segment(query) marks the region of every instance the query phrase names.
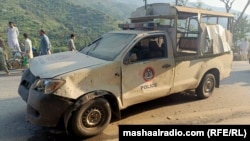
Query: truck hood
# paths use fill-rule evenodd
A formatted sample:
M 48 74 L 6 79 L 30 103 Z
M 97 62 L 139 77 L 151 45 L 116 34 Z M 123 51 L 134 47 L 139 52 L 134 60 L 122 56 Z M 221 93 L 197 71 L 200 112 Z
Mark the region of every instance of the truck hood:
M 33 74 L 33 75 L 37 76 L 41 78 L 52 78 L 58 75 L 62 74 L 76 70 L 89 67 L 96 66 L 102 64 L 103 64 L 108 61 L 99 59 L 86 55 L 82 53 L 78 52 L 66 51 L 68 52 L 56 53 L 42 56 L 34 57 L 30 62 L 30 70 Z

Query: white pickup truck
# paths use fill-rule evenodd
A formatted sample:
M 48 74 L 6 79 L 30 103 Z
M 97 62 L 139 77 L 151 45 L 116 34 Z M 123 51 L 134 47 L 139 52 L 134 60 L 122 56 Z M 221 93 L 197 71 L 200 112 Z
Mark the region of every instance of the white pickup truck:
M 61 124 L 78 136 L 91 136 L 96 135 L 102 132 L 114 117 L 121 118 L 120 111 L 132 105 L 163 97 L 188 90 L 194 90 L 198 98 L 208 98 L 213 92 L 215 87 L 219 87 L 221 80 L 230 76 L 233 57 L 231 49 L 232 39 L 232 35 L 230 31 L 230 27 L 233 17 L 231 14 L 178 6 L 174 6 L 164 3 L 157 3 L 137 8 L 131 15 L 131 22 L 118 25 L 123 29 L 117 31 L 113 31 L 105 34 L 80 51 L 70 52 L 70 51 L 35 57 L 30 62 L 30 68 L 23 73 L 18 90 L 18 93 L 27 104 L 27 121 L 43 126 L 54 127 Z

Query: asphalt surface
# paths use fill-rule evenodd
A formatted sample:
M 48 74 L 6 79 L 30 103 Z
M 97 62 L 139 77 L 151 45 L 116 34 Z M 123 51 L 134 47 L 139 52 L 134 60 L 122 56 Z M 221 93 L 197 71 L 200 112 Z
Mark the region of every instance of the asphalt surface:
M 22 73 L 23 69 L 19 69 L 15 70 L 10 70 L 10 75 L 7 75 L 4 71 L 0 71 L 0 94 L 1 92 L 0 97 L 0 101 L 1 99 L 12 98 L 16 98 L 17 96 L 17 85 L 20 80 Z
M 18 94 L 18 87 L 21 77 L 23 69 L 18 69 L 20 70 L 10 70 L 11 74 L 7 75 L 4 71 L 0 71 L 0 112 L 1 110 L 0 119 L 0 128 L 1 126 L 0 135 L 0 141 L 46 141 L 51 141 L 56 139 L 57 140 L 63 140 L 61 141 L 69 140 L 71 140 L 64 136 L 60 137 L 55 137 L 50 134 L 48 135 L 44 129 L 31 124 L 27 124 L 25 121 L 26 104 L 25 102 L 21 100 L 20 96 Z M 250 113 L 249 115 L 237 116 L 237 117 L 224 120 L 214 123 L 208 123 L 211 124 L 239 124 L 250 125 Z M 242 63 L 247 64 L 244 62 L 234 62 L 234 65 L 240 64 Z M 16 125 L 16 127 L 13 131 L 13 125 Z M 14 105 L 19 105 L 17 106 L 12 106 Z M 113 140 L 117 140 L 117 138 Z M 15 119 L 20 119 L 18 120 Z

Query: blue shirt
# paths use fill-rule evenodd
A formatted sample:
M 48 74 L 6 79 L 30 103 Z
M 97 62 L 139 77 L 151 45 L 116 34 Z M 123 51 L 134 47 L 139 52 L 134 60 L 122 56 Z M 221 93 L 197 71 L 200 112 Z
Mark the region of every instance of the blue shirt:
M 44 34 L 44 35 L 41 36 L 40 47 L 40 55 L 47 55 L 50 49 L 50 42 L 48 36 Z

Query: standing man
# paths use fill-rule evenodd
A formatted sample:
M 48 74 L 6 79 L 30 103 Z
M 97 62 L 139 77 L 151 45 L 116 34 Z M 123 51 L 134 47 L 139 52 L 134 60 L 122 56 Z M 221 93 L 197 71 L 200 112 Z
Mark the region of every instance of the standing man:
M 242 60 L 246 61 L 248 59 L 247 54 L 248 56 L 248 52 L 249 44 L 247 38 L 245 38 L 244 41 L 242 41 L 240 48 L 240 53 Z
M 29 59 L 33 58 L 33 57 L 32 42 L 29 38 L 27 33 L 25 33 L 23 34 L 25 41 L 24 46 L 25 50 L 25 54 Z
M 29 38 L 27 33 L 24 33 L 23 35 L 25 39 L 24 47 L 25 49 L 25 55 L 26 59 L 25 57 L 26 61 L 25 59 L 26 63 L 25 61 L 26 64 L 25 64 L 27 68 L 29 65 L 30 58 L 31 60 L 33 57 L 32 42 Z
M 75 37 L 74 33 L 73 35 L 72 33 L 70 36 L 70 39 L 68 43 L 68 47 L 69 51 L 76 51 L 76 48 L 74 43 Z
M 51 54 L 50 49 L 50 45 L 51 47 L 49 39 L 44 30 L 41 29 L 39 33 L 40 33 L 41 38 L 40 43 L 40 55 L 44 55 Z
M 17 27 L 13 25 L 15 24 L 11 21 L 9 23 L 9 27 L 7 28 L 8 40 L 8 45 L 12 51 L 17 51 L 21 52 L 21 51 L 18 39 L 19 33 L 19 31 Z

